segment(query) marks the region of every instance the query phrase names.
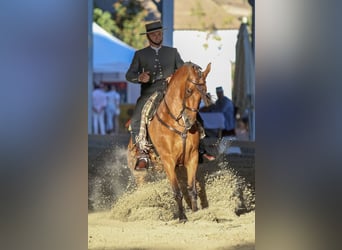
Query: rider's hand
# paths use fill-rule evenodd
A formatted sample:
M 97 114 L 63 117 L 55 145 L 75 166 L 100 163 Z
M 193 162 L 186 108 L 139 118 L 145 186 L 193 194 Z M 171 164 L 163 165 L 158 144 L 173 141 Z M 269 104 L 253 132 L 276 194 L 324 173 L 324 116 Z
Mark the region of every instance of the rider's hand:
M 143 72 L 139 75 L 138 80 L 138 81 L 142 83 L 146 83 L 150 81 L 150 76 L 148 70 L 147 72 Z

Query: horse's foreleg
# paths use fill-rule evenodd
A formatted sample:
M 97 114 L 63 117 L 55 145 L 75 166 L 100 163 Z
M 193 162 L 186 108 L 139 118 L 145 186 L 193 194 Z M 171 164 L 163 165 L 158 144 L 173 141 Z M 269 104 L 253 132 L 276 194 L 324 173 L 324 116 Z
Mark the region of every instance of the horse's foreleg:
M 187 188 L 189 196 L 191 200 L 191 207 L 193 212 L 197 211 L 198 210 L 197 201 L 196 179 L 197 165 L 195 164 L 191 164 L 191 162 L 187 168 Z
M 179 217 L 179 221 L 183 222 L 187 221 L 187 218 L 185 214 L 184 208 L 182 204 L 182 200 L 183 196 L 181 191 L 177 184 L 177 188 L 172 187 L 175 200 L 176 200 L 178 207 Z
M 197 201 L 197 191 L 196 189 L 195 178 L 192 183 L 192 185 L 188 185 L 187 187 L 188 193 L 191 199 L 191 204 L 192 208 L 191 206 L 193 212 L 197 211 L 198 210 Z
M 171 171 L 166 171 L 170 182 L 172 187 L 173 194 L 178 206 L 179 217 L 179 221 L 183 222 L 187 221 L 187 218 L 185 214 L 184 208 L 182 204 L 183 195 L 180 188 L 177 180 L 176 173 Z M 166 169 L 168 169 L 167 167 Z

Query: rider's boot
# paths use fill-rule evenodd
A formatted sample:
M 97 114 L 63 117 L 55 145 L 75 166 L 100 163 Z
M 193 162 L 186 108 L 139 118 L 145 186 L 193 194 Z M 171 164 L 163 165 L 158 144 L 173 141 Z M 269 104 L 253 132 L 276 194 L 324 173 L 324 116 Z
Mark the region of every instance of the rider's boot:
M 200 122 L 197 121 L 198 129 L 198 130 L 200 134 L 200 139 L 204 139 L 206 136 L 204 127 L 202 126 Z
M 133 146 L 134 144 L 136 149 L 136 154 L 137 158 L 134 169 L 138 171 L 141 170 L 145 170 L 148 168 L 149 164 L 149 155 L 147 151 L 145 150 L 140 149 L 138 143 L 136 143 L 136 135 L 131 129 L 131 134 Z

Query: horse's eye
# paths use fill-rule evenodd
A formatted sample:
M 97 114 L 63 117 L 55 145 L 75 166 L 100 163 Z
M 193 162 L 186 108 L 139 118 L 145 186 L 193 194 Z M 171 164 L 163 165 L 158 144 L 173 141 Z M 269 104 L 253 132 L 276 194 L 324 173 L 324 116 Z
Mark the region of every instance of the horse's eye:
M 186 94 L 189 95 L 193 94 L 192 93 L 192 89 L 188 88 L 186 90 Z

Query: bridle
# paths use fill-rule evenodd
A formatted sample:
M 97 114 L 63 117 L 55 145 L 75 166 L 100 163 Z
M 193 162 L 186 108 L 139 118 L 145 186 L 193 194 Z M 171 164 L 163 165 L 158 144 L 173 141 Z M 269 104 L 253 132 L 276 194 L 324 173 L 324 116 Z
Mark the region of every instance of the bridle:
M 172 118 L 172 119 L 176 121 L 179 126 L 184 127 L 188 130 L 194 125 L 192 124 L 186 124 L 185 119 L 186 121 L 186 115 L 185 110 L 189 110 L 189 111 L 197 113 L 199 112 L 199 107 L 195 108 L 186 106 L 186 100 L 192 96 L 193 92 L 193 91 L 189 90 L 189 88 L 185 87 L 185 91 L 183 100 L 182 101 L 182 108 L 177 116 L 174 115 L 171 111 L 168 104 L 167 103 L 165 98 L 164 97 L 163 101 L 167 110 L 167 112 Z M 199 91 L 204 102 L 207 97 L 205 91 L 205 87 L 206 81 L 199 82 L 188 77 L 186 81 L 191 83 L 195 85 L 197 90 Z M 198 76 L 201 81 L 202 78 L 202 74 L 201 69 L 198 65 L 192 64 L 192 67 L 195 69 Z M 183 117 L 184 125 L 179 122 Z

